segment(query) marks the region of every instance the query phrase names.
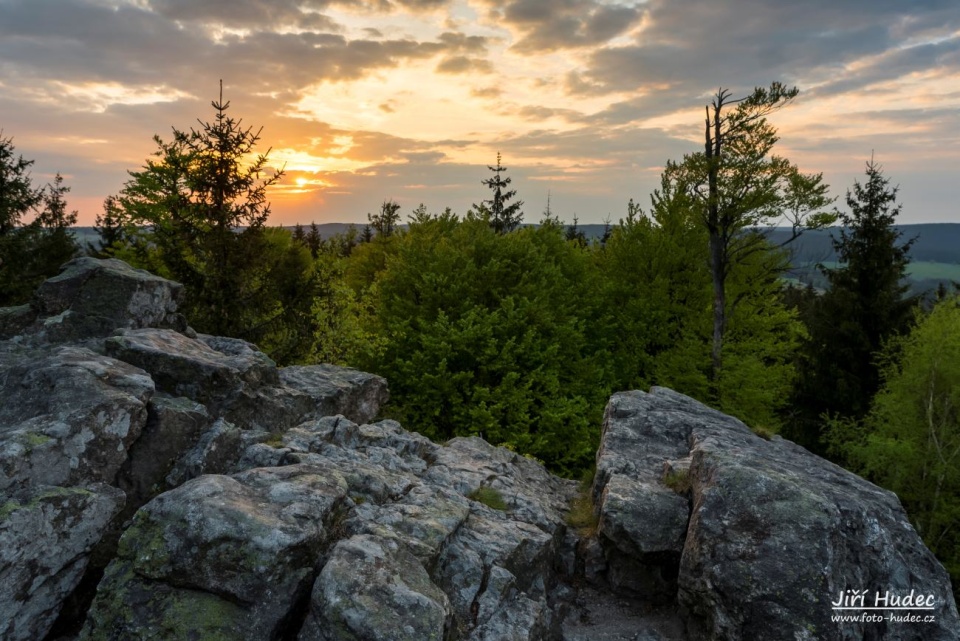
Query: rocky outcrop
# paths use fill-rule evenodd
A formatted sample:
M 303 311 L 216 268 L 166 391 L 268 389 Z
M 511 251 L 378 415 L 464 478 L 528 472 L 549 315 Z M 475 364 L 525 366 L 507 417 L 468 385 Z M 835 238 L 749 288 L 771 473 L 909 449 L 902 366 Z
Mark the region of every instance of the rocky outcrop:
M 559 577 L 555 564 L 564 541 L 564 515 L 574 484 L 552 476 L 536 463 L 476 439 L 455 439 L 442 447 L 389 421 L 361 426 L 338 415 L 307 422 L 285 433 L 280 442 L 251 444 L 242 460 L 252 468 L 229 475 L 203 475 L 159 496 L 141 508 L 120 541 L 119 552 L 100 585 L 81 639 L 146 639 L 148 630 L 177 631 L 175 638 L 220 634 L 232 639 L 278 639 L 297 632 L 302 640 L 439 639 L 545 639 L 561 623 L 550 599 Z M 176 617 L 194 595 L 201 600 L 205 611 L 227 614 L 186 623 Z M 484 486 L 504 501 L 500 510 L 469 497 Z
M 594 488 L 600 513 L 599 536 L 610 564 L 606 579 L 616 588 L 646 594 L 659 589 L 686 610 L 688 630 L 696 639 L 956 639 L 960 626 L 948 576 L 911 526 L 896 496 L 778 437 L 766 442 L 738 421 L 670 390 L 655 387 L 650 393 L 628 392 L 614 395 L 607 408 Z M 848 590 L 867 591 L 867 605 L 875 606 L 877 595 L 932 595 L 933 609 L 911 613 L 934 618 L 929 622 L 833 622 L 832 616 L 846 613 L 832 607 Z M 636 581 L 653 567 L 656 576 Z M 675 501 L 669 494 L 682 499 L 684 510 Z
M 334 366 L 299 367 L 287 375 L 254 346 L 239 340 L 196 335 L 176 309 L 183 295 L 182 286 L 117 261 L 81 258 L 65 265 L 60 275 L 42 284 L 29 306 L 0 310 L 0 516 L 0 639 L 41 640 L 53 627 L 68 629 L 77 622 L 55 622 L 66 601 L 79 602 L 80 615 L 93 594 L 76 595 L 77 586 L 95 582 L 107 561 L 114 556 L 124 524 L 147 500 L 192 478 L 213 472 L 235 471 L 246 446 L 316 416 L 319 409 L 335 408 L 358 420 L 370 420 L 387 396 L 385 380 L 375 376 Z
M 596 511 L 596 526 L 576 533 L 565 522 L 578 485 L 550 474 L 536 462 L 477 438 L 457 438 L 440 445 L 389 420 L 373 422 L 388 394 L 383 378 L 329 365 L 279 368 L 255 346 L 240 340 L 196 334 L 175 310 L 181 287 L 114 261 L 80 259 L 40 289 L 31 305 L 0 312 L 0 639 L 74 641 L 217 639 L 236 641 L 422 641 L 561 641 L 749 639 L 955 639 L 960 626 L 947 575 L 911 528 L 896 497 L 782 439 L 763 440 L 738 421 L 666 389 L 615 394 L 607 407 L 593 486 L 587 491 Z M 847 590 L 933 596 L 932 622 L 833 622 L 833 603 Z

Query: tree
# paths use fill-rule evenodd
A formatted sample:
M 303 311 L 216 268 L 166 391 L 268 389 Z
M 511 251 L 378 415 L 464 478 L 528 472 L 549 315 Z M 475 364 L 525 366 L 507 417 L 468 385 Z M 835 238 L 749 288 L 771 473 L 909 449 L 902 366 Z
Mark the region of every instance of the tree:
M 497 234 L 483 218 L 471 217 L 459 221 L 450 211 L 411 222 L 408 231 L 391 239 L 389 267 L 376 272 L 368 289 L 375 312 L 370 318 L 370 333 L 380 341 L 382 348 L 359 359 L 357 365 L 385 376 L 392 382 L 390 415 L 436 439 L 473 434 L 539 458 L 555 470 L 568 474 L 581 471 L 592 459 L 598 434 L 596 428 L 609 387 L 605 374 L 607 358 L 593 351 L 586 338 L 589 319 L 601 301 L 590 254 L 565 241 L 561 226 L 530 227 L 511 234 Z M 362 268 L 367 244 L 350 256 L 351 269 Z
M 896 204 L 897 188 L 891 188 L 880 167 L 871 160 L 866 166 L 866 183 L 855 181 L 852 193 L 848 190 L 846 200 L 850 212 L 840 215 L 843 226 L 833 244 L 841 267 L 822 270 L 829 283 L 829 288 L 814 305 L 810 313 L 809 338 L 802 350 L 803 360 L 794 403 L 800 410 L 789 435 L 813 450 L 821 450 L 820 434 L 823 414 L 859 419 L 864 417 L 880 384 L 880 371 L 874 359 L 887 340 L 906 331 L 916 300 L 906 296 L 907 287 L 904 283 L 912 240 L 904 242 L 894 224 L 901 208 Z
M 300 324 L 298 332 L 290 332 L 291 318 L 308 319 L 316 281 L 306 273 L 313 269 L 300 244 L 278 240 L 275 234 L 268 234 L 265 227 L 270 211 L 266 190 L 280 179 L 283 170 L 269 170 L 267 153 L 255 153 L 262 129 L 255 130 L 227 114 L 231 103 L 223 101 L 222 82 L 219 100 L 211 101 L 215 118 L 186 133 L 175 128 L 170 143 L 155 135 L 158 150 L 141 170 L 133 171 L 117 199 L 124 225 L 138 232 L 130 238 L 130 246 L 118 255 L 134 263 L 180 281 L 187 287 L 186 313 L 192 324 L 200 331 L 246 339 L 259 344 L 280 346 L 270 354 L 288 363 L 308 355 L 313 338 Z
M 65 196 L 69 191 L 60 174 L 56 174 L 53 184 L 38 188 L 34 187 L 29 171 L 34 162 L 16 154 L 12 138 L 4 138 L 0 131 L 0 306 L 16 305 L 26 302 L 37 285 L 44 280 L 57 274 L 61 265 L 75 255 L 78 247 L 68 227 L 76 222 L 76 212 L 68 212 Z
M 496 233 L 503 234 L 513 231 L 521 224 L 523 217 L 521 210 L 524 201 L 509 202 L 516 196 L 517 191 L 508 189 L 512 179 L 501 175 L 506 172 L 508 168 L 501 166 L 501 155 L 498 151 L 496 167 L 488 166 L 488 169 L 494 173 L 494 177 L 481 181 L 482 184 L 490 188 L 493 193 L 492 199 L 483 201 L 489 212 L 490 218 L 490 224 Z
M 399 212 L 400 208 L 400 204 L 392 200 L 387 200 L 382 203 L 380 212 L 377 214 L 368 214 L 368 221 L 370 226 L 377 235 L 383 238 L 389 237 L 396 231 L 400 218 Z
M 107 258 L 113 255 L 114 249 L 121 246 L 125 239 L 125 229 L 122 221 L 123 217 L 119 204 L 115 196 L 106 196 L 103 205 L 103 211 L 96 216 L 95 228 L 99 236 L 98 244 L 88 243 L 87 250 L 90 255 L 100 258 Z
M 79 247 L 69 228 L 76 223 L 78 215 L 76 210 L 68 211 L 65 196 L 71 189 L 64 185 L 62 175 L 57 173 L 52 184 L 48 184 L 44 191 L 40 207 L 32 226 L 38 231 L 33 251 L 36 254 L 31 261 L 35 271 L 37 280 L 55 275 L 59 270 L 60 266 L 71 259 L 77 254 Z
M 883 383 L 864 421 L 834 421 L 829 432 L 831 447 L 845 459 L 852 468 L 897 494 L 919 534 L 951 573 L 956 591 L 960 586 L 960 436 L 960 297 L 951 296 L 938 303 L 926 317 L 916 312 L 917 324 L 908 334 L 891 340 L 881 357 Z
M 665 181 L 673 190 L 687 195 L 708 235 L 710 269 L 713 294 L 713 308 L 711 381 L 720 380 L 723 359 L 723 343 L 731 311 L 727 293 L 727 281 L 735 266 L 771 248 L 758 229 L 785 221 L 793 230 L 791 241 L 805 229 L 822 227 L 832 222 L 833 217 L 820 211 L 832 202 L 820 174 L 803 174 L 786 159 L 772 155 L 773 148 L 778 139 L 775 128 L 766 120 L 767 116 L 792 101 L 798 94 L 797 88 L 789 89 L 779 83 L 773 83 L 769 89 L 757 88 L 749 96 L 734 99 L 728 90 L 720 88 L 706 109 L 704 152 L 685 155 L 682 163 L 668 162 L 664 172 Z
M 771 250 L 753 253 L 732 270 L 727 283 L 728 295 L 733 303 L 725 347 L 725 365 L 718 379 L 711 381 L 711 314 L 712 286 L 707 255 L 707 233 L 686 192 L 674 192 L 667 182 L 655 196 L 650 214 L 643 213 L 631 200 L 626 217 L 613 228 L 605 245 L 594 245 L 604 276 L 604 300 L 614 302 L 605 306 L 601 319 L 591 319 L 590 325 L 608 333 L 603 347 L 614 370 L 616 389 L 663 385 L 699 399 L 741 419 L 753 427 L 774 430 L 780 425 L 777 412 L 786 402 L 795 376 L 794 353 L 803 330 L 794 313 L 781 304 L 779 273 L 786 260 L 782 252 Z

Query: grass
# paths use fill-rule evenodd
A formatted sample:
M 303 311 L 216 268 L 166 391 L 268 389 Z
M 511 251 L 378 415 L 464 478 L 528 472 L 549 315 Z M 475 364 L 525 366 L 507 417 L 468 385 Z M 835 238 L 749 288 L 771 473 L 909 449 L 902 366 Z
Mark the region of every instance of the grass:
M 496 510 L 504 511 L 507 509 L 507 505 L 499 491 L 495 489 L 487 487 L 480 487 L 467 495 L 467 498 L 476 501 Z
M 766 440 L 771 440 L 775 433 L 774 431 L 769 429 L 765 427 L 753 427 L 752 430 L 755 434 Z
M 274 448 L 281 448 L 283 445 L 283 433 L 273 434 L 269 439 L 263 441 L 263 444 L 267 445 Z
M 914 280 L 937 279 L 960 281 L 960 264 L 925 261 L 912 261 L 907 266 L 906 270 L 908 278 Z M 831 269 L 840 266 L 840 263 L 833 261 L 828 261 L 823 263 L 824 267 Z
M 692 478 L 691 480 L 689 469 L 672 470 L 666 473 L 663 478 L 663 483 L 675 492 L 679 494 L 687 494 L 692 488 Z
M 596 534 L 599 524 L 599 518 L 592 499 L 592 487 L 596 471 L 594 466 L 589 469 L 581 476 L 579 491 L 572 501 L 565 520 L 568 525 L 576 530 L 581 537 L 588 538 Z

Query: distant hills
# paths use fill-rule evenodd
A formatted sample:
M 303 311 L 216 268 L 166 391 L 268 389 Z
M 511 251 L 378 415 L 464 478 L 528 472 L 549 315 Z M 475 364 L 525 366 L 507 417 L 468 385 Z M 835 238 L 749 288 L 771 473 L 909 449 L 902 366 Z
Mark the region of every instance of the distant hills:
M 912 289 L 919 292 L 934 289 L 941 283 L 960 282 L 960 223 L 931 223 L 925 224 L 897 225 L 904 240 L 917 238 L 910 252 L 912 262 L 908 270 Z M 828 230 L 807 232 L 788 246 L 794 268 L 790 275 L 791 279 L 821 287 L 825 286 L 825 280 L 815 266 L 819 263 L 829 266 L 837 260 L 830 239 L 838 233 L 838 228 Z M 324 238 L 349 231 L 351 225 L 362 231 L 363 224 L 324 223 L 316 225 Z M 74 227 L 73 232 L 83 247 L 98 241 L 99 236 L 93 227 Z M 597 239 L 603 236 L 605 226 L 601 224 L 586 224 L 577 226 L 589 239 Z M 789 238 L 789 229 L 770 229 L 768 235 L 772 242 L 779 243 Z

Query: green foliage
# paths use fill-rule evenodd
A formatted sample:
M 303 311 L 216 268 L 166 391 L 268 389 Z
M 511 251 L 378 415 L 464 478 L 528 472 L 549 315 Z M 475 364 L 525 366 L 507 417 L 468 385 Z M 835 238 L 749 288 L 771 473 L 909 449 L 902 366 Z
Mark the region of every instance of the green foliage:
M 887 340 L 906 330 L 916 301 L 906 296 L 907 287 L 903 283 L 909 258 L 908 253 L 912 241 L 900 242 L 901 233 L 893 226 L 900 209 L 895 203 L 897 190 L 889 186 L 878 165 L 871 162 L 867 164 L 867 183 L 855 182 L 853 192 L 846 195 L 850 213 L 842 216 L 844 227 L 834 245 L 841 267 L 824 271 L 830 286 L 807 313 L 810 338 L 802 349 L 801 376 L 793 399 L 798 412 L 788 431 L 789 437 L 814 450 L 822 451 L 820 436 L 823 415 L 860 419 L 867 413 L 872 398 L 880 386 L 880 372 L 874 358 Z
M 627 217 L 614 228 L 605 246 L 597 249 L 603 275 L 604 291 L 603 321 L 598 324 L 607 337 L 603 344 L 612 364 L 614 385 L 618 390 L 663 385 L 707 402 L 752 424 L 777 425 L 795 375 L 793 354 L 804 331 L 794 312 L 785 307 L 780 298 L 781 283 L 777 277 L 785 263 L 785 256 L 769 247 L 750 255 L 731 268 L 727 281 L 728 309 L 725 365 L 718 378 L 711 384 L 712 292 L 707 249 L 708 237 L 689 198 L 666 183 L 655 197 L 653 213 L 647 217 L 631 201 Z
M 856 470 L 881 485 L 897 493 L 917 530 L 927 545 L 949 570 L 955 586 L 960 586 L 960 467 L 960 298 L 953 296 L 938 303 L 927 317 L 918 316 L 918 323 L 908 335 L 892 341 L 883 352 L 883 383 L 864 421 L 834 421 L 829 432 L 831 447 Z
M 503 511 L 507 510 L 507 505 L 500 492 L 493 488 L 487 487 L 480 487 L 466 496 L 472 500 L 483 504 L 493 509 Z
M 494 173 L 494 177 L 480 182 L 492 190 L 492 199 L 483 201 L 485 212 L 489 212 L 489 222 L 496 233 L 501 234 L 513 231 L 518 228 L 522 221 L 523 217 L 521 209 L 524 201 L 509 202 L 516 197 L 516 191 L 508 188 L 513 179 L 500 175 L 506 172 L 508 168 L 501 166 L 501 155 L 498 151 L 496 166 L 488 166 L 489 170 Z
M 61 265 L 74 257 L 79 249 L 68 227 L 76 222 L 77 213 L 68 211 L 65 196 L 69 191 L 59 173 L 55 176 L 54 183 L 40 188 L 34 187 L 28 170 L 34 162 L 17 155 L 11 138 L 3 138 L 0 131 L 0 307 L 20 304 L 27 301 L 35 288 L 44 280 L 57 274 Z
M 399 211 L 401 206 L 394 201 L 389 200 L 382 203 L 380 212 L 376 215 L 368 214 L 369 225 L 378 236 L 387 237 L 391 235 L 396 231 L 400 218 Z
M 318 327 L 315 299 L 330 300 L 324 269 L 315 265 L 310 251 L 283 229 L 269 230 L 264 226 L 270 211 L 265 190 L 279 179 L 281 172 L 268 173 L 266 154 L 253 154 L 261 134 L 227 115 L 229 103 L 213 101 L 215 120 L 187 133 L 174 129 L 170 143 L 155 136 L 158 149 L 142 170 L 130 172 L 131 177 L 100 223 L 123 228 L 124 245 L 111 250 L 117 256 L 186 285 L 187 299 L 184 311 L 193 326 L 203 332 L 242 338 L 258 344 L 279 363 L 300 362 L 314 354 Z
M 786 159 L 773 155 L 773 149 L 778 139 L 776 129 L 765 119 L 768 115 L 792 101 L 798 93 L 797 88 L 789 89 L 779 83 L 773 83 L 769 89 L 759 88 L 743 99 L 733 99 L 729 91 L 720 89 L 707 109 L 704 152 L 685 155 L 681 163 L 669 161 L 664 169 L 662 190 L 654 195 L 655 200 L 668 200 L 681 195 L 687 200 L 708 237 L 713 311 L 710 380 L 721 385 L 724 342 L 729 324 L 728 280 L 737 266 L 758 254 L 773 249 L 763 236 L 752 232 L 754 228 L 786 223 L 794 229 L 793 239 L 803 230 L 822 227 L 832 222 L 833 216 L 819 211 L 831 202 L 820 174 L 803 174 Z
M 674 469 L 667 472 L 663 478 L 663 483 L 672 490 L 678 494 L 685 495 L 691 491 L 692 487 L 692 481 L 689 469 Z
M 572 499 L 569 510 L 565 518 L 566 524 L 575 529 L 581 537 L 588 538 L 596 534 L 599 524 L 599 516 L 588 491 L 581 491 Z
M 387 377 L 391 381 L 392 413 L 405 424 L 439 440 L 459 435 L 480 435 L 495 444 L 505 444 L 545 462 L 555 470 L 570 473 L 584 467 L 594 454 L 602 409 L 608 390 L 601 360 L 588 343 L 585 319 L 592 317 L 597 300 L 596 274 L 589 254 L 565 242 L 560 228 L 523 229 L 511 235 L 497 235 L 483 219 L 459 220 L 447 213 L 413 222 L 406 233 L 362 245 L 351 255 L 348 277 L 375 310 L 368 318 L 370 332 L 383 340 L 376 352 L 360 355 L 357 364 Z

